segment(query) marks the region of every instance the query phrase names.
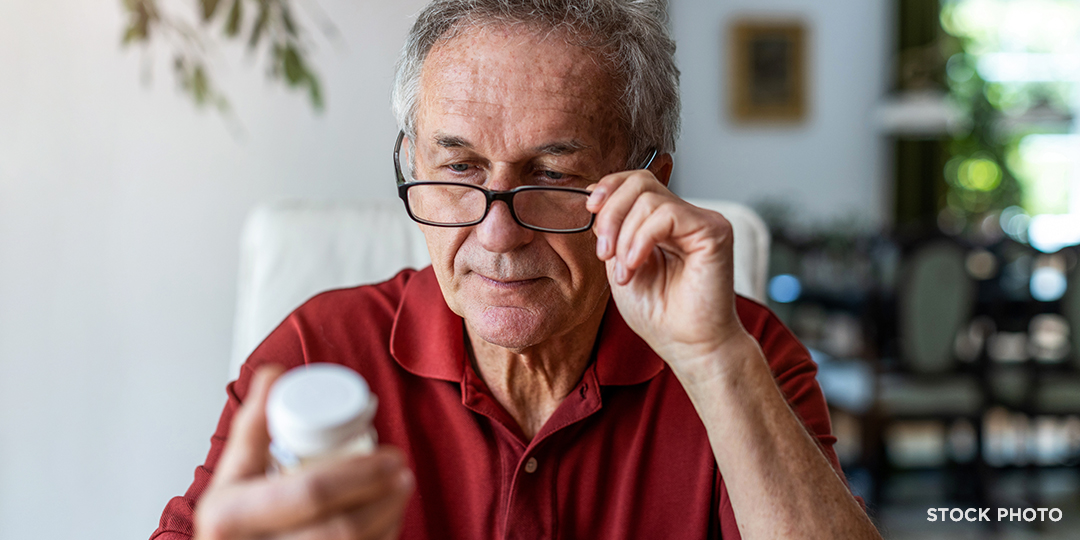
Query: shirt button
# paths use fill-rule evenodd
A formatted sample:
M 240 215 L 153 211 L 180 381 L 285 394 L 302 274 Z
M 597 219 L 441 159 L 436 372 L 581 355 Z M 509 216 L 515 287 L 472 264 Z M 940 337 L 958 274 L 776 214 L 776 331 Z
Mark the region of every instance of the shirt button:
M 538 467 L 538 462 L 535 457 L 531 457 L 526 463 L 525 467 L 525 471 L 530 474 L 535 472 Z

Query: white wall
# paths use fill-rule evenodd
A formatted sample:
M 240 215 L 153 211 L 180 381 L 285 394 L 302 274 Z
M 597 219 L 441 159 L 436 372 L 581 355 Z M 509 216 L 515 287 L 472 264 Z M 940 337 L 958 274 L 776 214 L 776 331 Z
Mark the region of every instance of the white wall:
M 725 198 L 752 204 L 764 200 L 779 201 L 796 209 L 799 221 L 819 223 L 852 217 L 871 224 L 888 223 L 889 201 L 887 170 L 882 164 L 883 143 L 872 126 L 872 108 L 886 90 L 894 0 L 670 0 L 672 27 L 678 44 L 677 56 L 682 73 L 683 131 L 677 148 L 673 187 L 684 196 Z M 809 120 L 795 127 L 744 127 L 733 124 L 727 109 L 728 29 L 733 19 L 745 16 L 800 18 L 808 27 Z
M 328 114 L 314 117 L 303 99 L 265 81 L 262 67 L 228 46 L 217 53 L 218 80 L 231 97 L 246 134 L 238 140 L 215 113 L 197 112 L 174 88 L 167 69 L 159 69 L 150 88 L 140 85 L 140 55 L 117 46 L 123 23 L 118 0 L 0 1 L 0 539 L 107 539 L 148 537 L 167 499 L 184 491 L 202 458 L 223 402 L 234 306 L 238 235 L 245 214 L 256 201 L 284 197 L 394 197 L 390 153 L 395 131 L 387 101 L 392 64 L 412 15 L 424 1 L 317 0 L 342 30 L 344 48 L 321 43 L 317 58 L 328 98 Z M 763 195 L 783 195 L 817 217 L 870 210 L 881 196 L 875 166 L 878 149 L 866 122 L 870 104 L 881 91 L 885 0 L 815 2 L 673 0 L 673 25 L 678 38 L 686 114 L 675 179 L 684 194 L 754 201 Z M 805 14 L 811 26 L 813 93 L 810 122 L 797 129 L 734 129 L 721 114 L 721 29 L 731 14 L 765 5 Z
M 199 112 L 175 89 L 168 69 L 157 69 L 151 87 L 140 84 L 140 54 L 119 48 L 123 22 L 119 0 L 0 1 L 0 539 L 108 539 L 149 537 L 168 498 L 184 491 L 203 459 L 224 398 L 234 308 L 238 237 L 245 213 L 257 201 L 287 196 L 332 197 L 395 197 L 391 153 L 396 130 L 387 105 L 392 66 L 412 16 L 423 1 L 318 0 L 342 31 L 344 46 L 337 47 L 316 36 L 329 113 L 317 118 L 302 97 L 267 83 L 263 66 L 245 59 L 241 48 L 217 48 L 218 80 L 230 96 L 247 135 L 237 140 L 216 113 Z M 167 6 L 197 5 L 195 0 L 163 2 Z

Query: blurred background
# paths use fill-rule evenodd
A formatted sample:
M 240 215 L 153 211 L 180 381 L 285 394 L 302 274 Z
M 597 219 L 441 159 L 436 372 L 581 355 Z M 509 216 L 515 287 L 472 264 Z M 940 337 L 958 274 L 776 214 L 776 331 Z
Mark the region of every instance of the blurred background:
M 772 229 L 769 304 L 815 353 L 833 417 L 837 448 L 854 491 L 864 498 L 886 538 L 1080 538 L 1080 175 L 1080 0 L 728 0 L 671 0 L 670 13 L 682 75 L 683 121 L 672 188 L 684 196 L 734 200 L 755 207 Z M 149 537 L 167 500 L 185 490 L 203 458 L 223 403 L 237 302 L 238 246 L 245 217 L 258 203 L 291 198 L 326 200 L 391 199 L 395 194 L 390 154 L 396 130 L 388 105 L 393 63 L 421 0 L 72 0 L 0 3 L 0 539 Z M 930 507 L 1061 508 L 1060 522 L 927 523 Z

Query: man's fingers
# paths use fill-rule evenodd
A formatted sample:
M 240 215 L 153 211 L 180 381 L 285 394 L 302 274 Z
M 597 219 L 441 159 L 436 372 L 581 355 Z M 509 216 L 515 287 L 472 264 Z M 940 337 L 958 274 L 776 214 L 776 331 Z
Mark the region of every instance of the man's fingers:
M 681 259 L 693 254 L 730 259 L 732 235 L 730 223 L 717 213 L 700 209 L 673 199 L 666 198 L 659 194 L 648 192 L 641 195 L 621 224 L 617 246 L 617 253 L 608 263 L 609 274 L 617 285 L 626 285 L 642 266 L 649 261 L 657 247 L 669 254 Z
M 687 205 L 665 203 L 655 208 L 649 215 L 632 233 L 625 259 L 629 268 L 636 268 L 647 260 L 649 251 L 657 245 L 666 250 L 684 254 L 695 254 L 721 257 L 730 260 L 731 245 L 733 241 L 731 226 L 729 222 L 719 214 Z
M 322 540 L 334 538 L 343 538 L 361 540 L 380 540 L 395 532 L 400 525 L 404 510 L 412 493 L 414 481 L 409 471 L 404 470 L 393 479 L 393 490 L 390 495 L 379 500 L 346 513 L 337 515 L 325 521 L 298 531 L 294 534 L 285 535 L 280 540 Z
M 313 464 L 295 473 L 245 482 L 230 486 L 221 486 L 221 493 L 215 493 L 215 504 L 207 506 L 200 517 L 202 522 L 212 523 L 217 530 L 257 535 L 301 527 L 355 507 L 376 503 L 393 495 L 399 488 L 397 483 L 401 474 L 411 474 L 404 465 L 404 460 L 399 450 L 389 447 L 381 447 L 375 454 Z
M 638 267 L 641 263 L 631 259 L 643 259 L 634 249 L 641 247 L 634 242 L 638 237 L 637 233 L 641 226 L 649 220 L 654 220 L 658 209 L 672 199 L 653 192 L 646 192 L 638 196 L 630 210 L 623 220 L 618 233 L 615 258 L 630 271 Z M 650 250 L 652 246 L 647 246 Z
M 396 540 L 400 537 L 402 525 L 400 521 L 396 524 L 386 533 L 378 540 Z
M 414 491 L 415 481 L 411 471 L 405 469 L 394 479 L 395 489 L 394 494 L 380 503 L 358 511 L 354 515 L 360 525 L 360 537 L 375 540 L 383 538 L 400 527 L 404 511 Z
M 591 202 L 587 205 L 591 211 L 598 212 L 594 229 L 597 239 L 597 255 L 602 260 L 606 260 L 616 255 L 616 244 L 623 221 L 640 195 L 649 188 L 646 178 L 651 178 L 647 172 L 635 171 L 614 174 L 604 178 L 591 196 L 600 200 L 595 205 Z M 656 187 L 663 187 L 653 179 Z
M 392 495 L 377 502 L 351 512 L 346 516 L 354 534 L 354 538 L 376 540 L 385 537 L 396 528 L 401 525 L 402 517 L 409 499 L 413 492 L 414 481 L 412 473 L 406 470 L 394 478 L 394 491 Z
M 270 441 L 266 425 L 265 405 L 270 386 L 285 370 L 280 366 L 272 365 L 260 368 L 251 379 L 250 387 L 245 401 L 237 411 L 231 424 L 229 437 L 222 455 L 214 474 L 214 483 L 229 483 L 238 479 L 264 474 L 267 466 L 267 449 Z
M 586 207 L 590 212 L 597 213 L 606 201 L 607 197 L 619 187 L 632 172 L 630 171 L 625 171 L 608 175 L 596 183 L 588 186 L 585 189 L 591 192 L 590 196 L 586 203 Z
M 606 224 L 601 227 L 599 215 L 611 196 L 625 181 L 629 173 L 623 172 L 610 175 L 604 178 L 600 182 L 588 187 L 592 192 L 586 203 L 586 209 L 599 216 L 593 227 L 593 231 L 597 237 L 597 255 L 599 259 L 606 260 L 615 254 L 614 237 L 607 231 L 610 227 Z

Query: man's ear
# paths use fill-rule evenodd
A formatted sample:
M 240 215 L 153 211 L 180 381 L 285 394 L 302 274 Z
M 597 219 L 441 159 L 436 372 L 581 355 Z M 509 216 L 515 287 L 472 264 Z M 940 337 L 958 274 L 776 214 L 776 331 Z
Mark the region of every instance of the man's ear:
M 673 168 L 673 160 L 672 155 L 668 153 L 664 153 L 657 156 L 653 161 L 649 168 L 649 169 L 664 186 L 668 186 Z

